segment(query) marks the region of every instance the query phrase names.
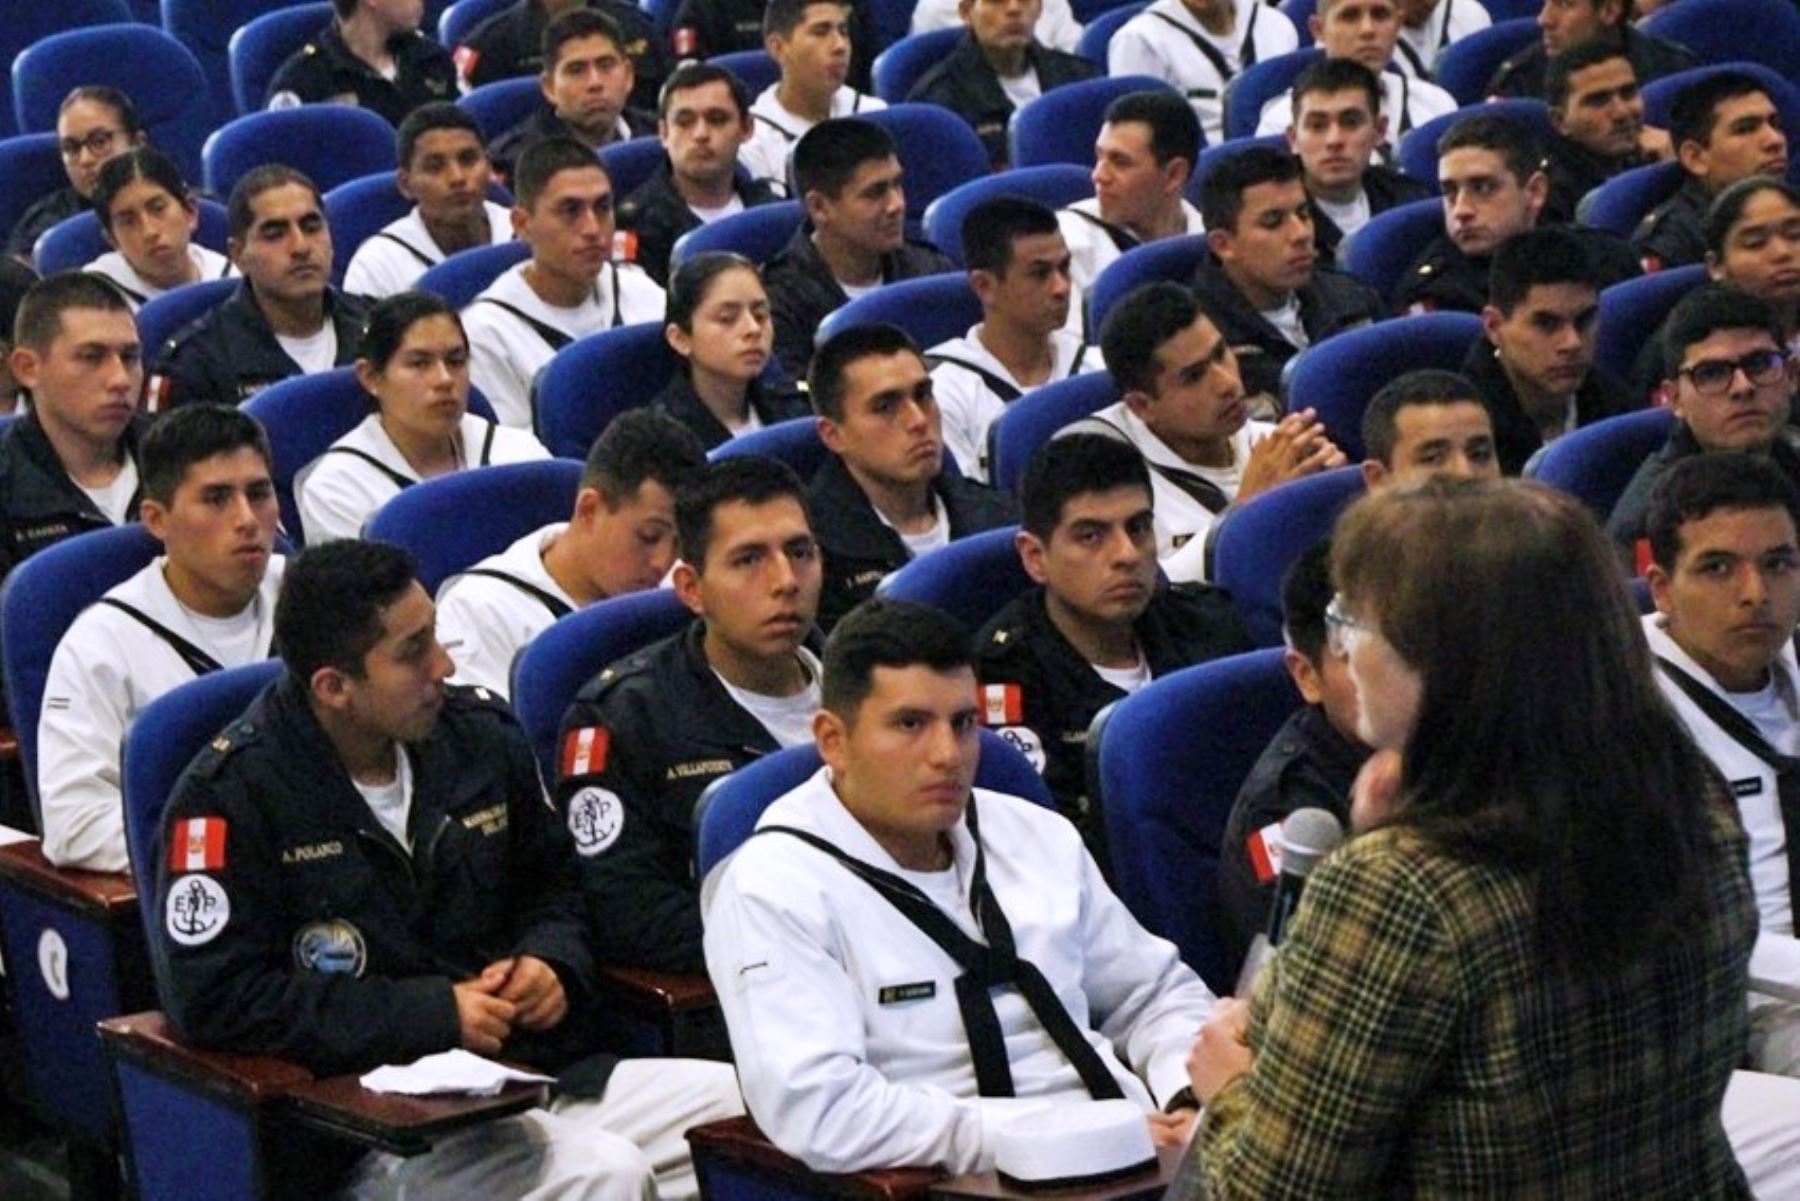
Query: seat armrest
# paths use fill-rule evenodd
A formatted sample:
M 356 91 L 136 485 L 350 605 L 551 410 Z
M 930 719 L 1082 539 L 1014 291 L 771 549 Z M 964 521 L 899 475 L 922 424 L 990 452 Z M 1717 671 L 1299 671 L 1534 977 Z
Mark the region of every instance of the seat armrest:
M 704 1124 L 690 1129 L 685 1133 L 697 1164 L 708 1163 L 723 1170 L 735 1170 L 782 1181 L 792 1195 L 859 1199 L 863 1201 L 924 1201 L 933 1183 L 947 1178 L 941 1169 L 925 1168 L 879 1169 L 843 1175 L 818 1173 L 776 1148 L 747 1116 Z
M 40 841 L 34 838 L 0 845 L 0 878 L 51 901 L 107 919 L 136 920 L 137 896 L 134 882 L 129 873 L 108 873 L 59 868 L 49 862 L 42 853 Z
M 701 973 L 678 973 L 603 964 L 599 970 L 601 990 L 633 1012 L 655 1018 L 717 1007 L 717 997 L 709 978 Z
M 294 1062 L 271 1056 L 246 1055 L 201 1049 L 181 1041 L 162 1012 L 151 1011 L 105 1019 L 99 1023 L 100 1036 L 113 1054 L 133 1061 L 162 1074 L 215 1093 L 222 1093 L 253 1103 L 273 1101 L 297 1085 L 314 1080 L 314 1076 Z

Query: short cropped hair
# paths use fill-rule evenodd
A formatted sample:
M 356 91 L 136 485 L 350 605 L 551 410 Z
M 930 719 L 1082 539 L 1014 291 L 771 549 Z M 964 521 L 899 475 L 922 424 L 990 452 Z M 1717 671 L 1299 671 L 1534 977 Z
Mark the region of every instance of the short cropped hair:
M 1142 123 L 1149 128 L 1151 155 L 1160 168 L 1176 158 L 1184 159 L 1192 170 L 1196 167 L 1202 140 L 1200 125 L 1191 105 L 1180 95 L 1166 88 L 1126 93 L 1114 99 L 1105 110 L 1104 125 Z
M 473 135 L 485 156 L 486 151 L 480 126 L 468 112 L 455 104 L 447 102 L 435 102 L 420 106 L 409 113 L 400 123 L 396 137 L 397 164 L 402 168 L 410 168 L 417 143 L 427 133 L 442 130 L 462 130 Z
M 848 117 L 824 120 L 800 138 L 793 152 L 792 169 L 798 198 L 815 191 L 835 200 L 863 164 L 870 161 L 882 161 L 897 155 L 893 139 L 883 127 L 865 119 Z
M 742 81 L 733 73 L 712 63 L 692 61 L 682 63 L 667 77 L 659 92 L 658 114 L 663 120 L 667 118 L 672 98 L 677 93 L 694 89 L 720 82 L 726 86 L 741 119 L 748 117 L 752 101 Z
M 1283 633 L 1287 644 L 1316 666 L 1322 661 L 1327 638 L 1325 612 L 1334 594 L 1329 567 L 1331 542 L 1327 537 L 1307 549 L 1288 567 L 1280 582 Z
M 1769 86 L 1752 74 L 1740 71 L 1722 71 L 1706 76 L 1685 87 L 1675 96 L 1669 110 L 1668 127 L 1672 143 L 1678 149 L 1683 142 L 1693 141 L 1704 147 L 1709 145 L 1717 118 L 1719 107 L 1727 101 L 1750 95 L 1762 95 L 1769 98 Z
M 69 309 L 87 309 L 131 314 L 129 302 L 117 286 L 104 277 L 84 272 L 71 271 L 51 275 L 32 284 L 20 302 L 13 330 L 13 344 L 45 353 L 61 331 L 61 315 Z
M 1800 191 L 1784 180 L 1766 176 L 1754 176 L 1732 183 L 1714 199 L 1702 220 L 1701 229 L 1708 252 L 1715 259 L 1723 259 L 1731 230 L 1742 218 L 1747 207 L 1754 198 L 1766 191 L 1776 192 L 1794 206 L 1800 209 Z
M 816 4 L 827 3 L 847 9 L 852 6 L 850 0 L 769 0 L 764 9 L 761 30 L 763 37 L 775 36 L 790 37 L 795 29 L 803 22 L 806 10 Z
M 620 26 L 608 15 L 590 8 L 578 7 L 552 19 L 545 27 L 540 44 L 543 62 L 543 74 L 547 76 L 553 73 L 558 65 L 563 47 L 571 41 L 592 36 L 599 36 L 607 39 L 621 56 L 625 56 L 626 41 Z
M 543 139 L 526 148 L 519 157 L 513 173 L 512 184 L 517 204 L 529 210 L 534 208 L 539 197 L 556 175 L 564 171 L 594 169 L 611 176 L 592 150 L 573 138 L 559 135 Z
M 1519 233 L 1503 242 L 1495 251 L 1490 269 L 1489 302 L 1504 315 L 1510 315 L 1534 287 L 1561 284 L 1578 284 L 1598 289 L 1602 284 L 1601 276 L 1580 237 L 1563 226 L 1544 226 Z
M 1478 115 L 1457 120 L 1440 138 L 1437 147 L 1438 159 L 1457 149 L 1474 149 L 1485 150 L 1499 155 L 1508 171 L 1522 185 L 1541 169 L 1542 151 L 1531 129 L 1520 121 L 1500 116 Z
M 1478 389 L 1467 377 L 1459 373 L 1440 369 L 1426 369 L 1405 373 L 1378 390 L 1364 411 L 1361 426 L 1362 439 L 1366 456 L 1388 467 L 1392 466 L 1399 413 L 1407 407 L 1469 403 L 1487 407 Z
M 190 465 L 247 447 L 257 452 L 266 467 L 272 467 L 272 456 L 267 436 L 259 423 L 237 407 L 212 403 L 183 404 L 153 424 L 143 438 L 138 456 L 143 495 L 164 505 L 170 505 Z
M 1623 47 L 1609 39 L 1597 39 L 1579 44 L 1550 59 L 1546 71 L 1546 101 L 1551 108 L 1565 109 L 1569 97 L 1572 77 L 1579 72 L 1615 59 L 1630 61 Z
M 1353 59 L 1322 58 L 1305 68 L 1296 79 L 1290 93 L 1294 121 L 1298 122 L 1304 97 L 1315 94 L 1332 94 L 1345 91 L 1360 91 L 1367 97 L 1371 117 L 1381 114 L 1383 96 L 1380 80 L 1368 67 Z
M 99 169 L 92 199 L 95 213 L 103 228 L 110 233 L 112 229 L 112 205 L 122 191 L 131 184 L 141 180 L 160 187 L 177 201 L 185 204 L 192 198 L 191 190 L 175 163 L 166 155 L 153 147 L 140 146 L 110 159 Z
M 1151 499 L 1152 483 L 1142 455 L 1129 443 L 1102 434 L 1076 433 L 1047 440 L 1032 454 L 1021 488 L 1022 527 L 1047 543 L 1062 519 L 1064 507 L 1075 496 L 1137 486 L 1144 491 L 1147 505 Z
M 324 209 L 322 194 L 312 179 L 296 169 L 277 163 L 269 163 L 254 168 L 241 177 L 232 188 L 227 201 L 228 237 L 240 243 L 244 241 L 255 221 L 254 203 L 261 195 L 276 188 L 293 185 L 302 187 L 310 192 L 321 213 Z
M 717 509 L 726 503 L 739 502 L 756 507 L 783 498 L 791 499 L 806 513 L 805 486 L 792 469 L 778 460 L 758 455 L 731 456 L 709 464 L 689 475 L 678 487 L 675 495 L 677 538 L 681 559 L 703 575 Z
M 859 605 L 837 624 L 828 642 L 823 659 L 821 706 L 847 722 L 853 722 L 861 705 L 873 689 L 875 669 L 923 666 L 942 674 L 972 667 L 969 631 L 946 612 L 927 605 L 878 597 Z
M 839 422 L 843 421 L 845 377 L 850 366 L 864 358 L 885 357 L 908 353 L 923 359 L 923 354 L 910 336 L 897 326 L 883 323 L 873 323 L 845 328 L 817 348 L 810 367 L 808 389 L 815 412 L 822 417 Z
M 420 321 L 433 317 L 447 317 L 462 331 L 462 325 L 458 311 L 441 297 L 433 293 L 417 290 L 410 290 L 385 297 L 375 303 L 368 315 L 359 348 L 359 357 L 367 360 L 378 368 L 385 369 L 403 344 L 406 333 Z M 467 336 L 465 331 L 462 338 L 467 348 Z
M 1154 395 L 1159 371 L 1155 356 L 1160 347 L 1195 323 L 1206 312 L 1190 290 L 1170 281 L 1147 284 L 1126 296 L 1108 315 L 1101 332 L 1101 348 L 1105 364 L 1119 390 Z
M 1026 237 L 1059 233 L 1060 227 L 1055 213 L 1039 201 L 1008 195 L 987 200 L 971 208 L 962 221 L 961 232 L 966 267 L 971 271 L 981 270 L 1004 276 L 1012 261 L 1014 240 Z
M 1222 156 L 1210 168 L 1202 180 L 1200 206 L 1204 224 L 1208 230 L 1234 232 L 1243 207 L 1243 193 L 1250 188 L 1261 184 L 1297 181 L 1302 178 L 1302 167 L 1299 159 L 1287 148 L 1251 144 L 1244 148 Z
M 675 495 L 688 480 L 707 467 L 706 450 L 689 427 L 659 411 L 640 407 L 616 416 L 593 442 L 585 461 L 580 487 L 596 489 L 611 509 L 635 495 L 644 482 L 655 481 Z
M 309 689 L 312 676 L 322 667 L 333 667 L 355 679 L 365 676 L 367 654 L 382 640 L 381 612 L 396 602 L 417 580 L 416 564 L 408 552 L 393 544 L 352 539 L 337 540 L 309 547 L 288 562 L 278 596 L 275 615 L 275 643 L 291 678 L 303 689 Z
M 1800 529 L 1800 495 L 1784 472 L 1763 456 L 1743 453 L 1708 452 L 1685 458 L 1673 464 L 1652 490 L 1646 525 L 1653 562 L 1667 572 L 1673 572 L 1681 551 L 1681 529 L 1686 523 L 1702 520 L 1717 510 L 1783 509 Z
M 1674 379 L 1690 346 L 1725 330 L 1751 330 L 1768 332 L 1777 347 L 1785 345 L 1778 317 L 1772 307 L 1764 300 L 1728 286 L 1708 283 L 1688 293 L 1672 309 L 1662 328 L 1661 343 L 1665 379 Z

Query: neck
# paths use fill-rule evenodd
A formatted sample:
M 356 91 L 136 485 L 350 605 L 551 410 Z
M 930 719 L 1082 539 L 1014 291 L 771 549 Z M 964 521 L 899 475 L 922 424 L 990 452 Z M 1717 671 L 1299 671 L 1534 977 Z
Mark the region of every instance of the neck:
M 40 424 L 66 474 L 80 486 L 91 488 L 103 487 L 113 482 L 123 467 L 124 459 L 118 441 L 98 443 L 51 419 L 40 404 L 38 412 Z
M 816 228 L 812 236 L 814 245 L 836 279 L 858 286 L 880 283 L 882 278 L 880 255 L 852 245 L 831 231 Z
M 1185 234 L 1187 230 L 1187 217 L 1180 195 L 1166 196 L 1162 204 L 1146 223 L 1123 222 L 1123 226 L 1145 243 Z
M 1027 51 L 1025 47 L 1014 49 L 1004 49 L 985 46 L 978 46 L 983 57 L 999 76 L 1010 78 L 1016 77 L 1024 73 L 1028 65 Z
M 596 148 L 619 141 L 617 117 L 597 120 L 595 124 L 587 126 L 579 125 L 569 119 L 565 115 L 558 113 L 569 136 L 590 148 Z
M 1561 432 L 1566 422 L 1568 409 L 1573 393 L 1553 395 L 1517 374 L 1502 357 L 1499 362 L 1513 388 L 1521 408 L 1547 441 Z
M 1768 663 L 1758 667 L 1735 668 L 1708 655 L 1685 643 L 1678 628 L 1671 622 L 1666 630 L 1679 647 L 1726 692 L 1737 694 L 1753 693 L 1766 687 L 1770 683 L 1772 668 Z
M 978 331 L 977 340 L 1021 383 L 1029 386 L 1046 383 L 1055 368 L 1055 346 L 1049 336 L 1036 330 L 1022 328 L 1015 323 L 989 315 Z
M 449 437 L 401 428 L 383 415 L 380 422 L 384 431 L 410 466 L 424 479 L 454 472 L 457 468 L 456 437 L 454 433 Z
M 772 659 L 752 656 L 726 644 L 709 625 L 704 638 L 703 649 L 709 665 L 733 686 L 760 695 L 786 697 L 800 692 L 808 685 L 808 674 L 797 654 L 789 653 Z
M 477 208 L 468 218 L 450 221 L 433 219 L 421 210 L 420 216 L 428 234 L 434 242 L 447 256 L 465 250 L 490 244 L 491 230 L 485 208 Z
M 1051 623 L 1088 663 L 1098 667 L 1115 668 L 1130 668 L 1138 663 L 1140 655 L 1135 632 L 1130 622 L 1106 622 L 1098 621 L 1069 607 L 1056 593 L 1045 590 L 1046 609 Z
M 372 14 L 366 6 L 362 6 L 350 17 L 339 21 L 340 37 L 353 55 L 377 70 L 390 66 L 393 60 L 386 44 L 395 31 Z
M 247 592 L 239 590 L 224 590 L 199 577 L 173 558 L 168 558 L 162 575 L 171 592 L 183 607 L 209 618 L 230 618 L 243 612 L 256 598 L 257 593 L 254 587 Z
M 532 291 L 546 304 L 561 308 L 576 308 L 587 299 L 595 285 L 594 279 L 572 276 L 549 269 L 540 260 L 534 259 L 524 271 L 523 278 Z
M 710 179 L 671 173 L 671 181 L 675 190 L 684 202 L 692 206 L 710 209 L 718 208 L 730 202 L 735 190 L 735 177 L 733 171 L 727 170 Z
M 567 11 L 586 6 L 586 0 L 535 0 L 548 18 L 553 18 Z
M 254 302 L 276 335 L 297 338 L 311 337 L 320 333 L 327 318 L 323 293 L 303 298 L 285 298 L 268 295 L 252 287 L 251 295 Z
M 1235 0 L 1218 0 L 1212 4 L 1198 3 L 1193 0 L 1183 0 L 1184 6 L 1206 31 L 1215 35 L 1220 35 L 1231 31 L 1235 23 Z
M 1176 436 L 1152 430 L 1181 460 L 1191 465 L 1213 468 L 1229 468 L 1235 461 L 1230 437 L 1216 437 L 1194 438 Z
M 1228 264 L 1223 264 L 1225 273 L 1234 285 L 1244 296 L 1251 306 L 1259 311 L 1273 310 L 1285 304 L 1293 294 L 1272 289 L 1243 275 Z
M 728 428 L 743 423 L 748 409 L 748 380 L 729 377 L 690 362 L 690 384 L 699 399 L 710 413 Z
M 821 86 L 808 84 L 794 77 L 784 75 L 777 85 L 776 100 L 786 110 L 808 121 L 820 122 L 830 117 L 830 105 L 836 89 L 828 85 Z
M 354 781 L 369 785 L 392 783 L 396 773 L 395 742 L 392 738 L 370 730 L 309 699 L 315 717 L 350 778 Z
M 575 538 L 575 526 L 572 522 L 569 527 L 554 537 L 549 546 L 542 551 L 540 557 L 546 571 L 560 588 L 580 607 L 585 607 L 605 598 L 605 593 L 583 570 L 581 553 Z
M 1307 192 L 1316 199 L 1335 204 L 1347 204 L 1353 202 L 1362 190 L 1361 175 L 1339 184 L 1327 184 L 1314 181 L 1308 177 L 1305 185 Z
M 860 489 L 878 512 L 899 531 L 910 534 L 920 533 L 929 528 L 935 515 L 934 497 L 929 479 L 916 483 L 887 481 L 874 478 L 846 460 L 845 465 Z

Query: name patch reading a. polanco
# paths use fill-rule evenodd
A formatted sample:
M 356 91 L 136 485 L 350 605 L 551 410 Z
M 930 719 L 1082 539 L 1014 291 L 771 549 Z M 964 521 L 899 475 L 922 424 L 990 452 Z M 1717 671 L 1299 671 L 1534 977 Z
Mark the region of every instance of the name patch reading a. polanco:
M 285 848 L 281 853 L 280 860 L 285 865 L 313 862 L 339 856 L 344 853 L 344 845 L 339 839 L 312 844 Z
M 878 1002 L 883 1006 L 917 1000 L 929 999 L 935 997 L 936 987 L 935 982 L 928 981 L 901 985 L 882 987 L 878 993 Z

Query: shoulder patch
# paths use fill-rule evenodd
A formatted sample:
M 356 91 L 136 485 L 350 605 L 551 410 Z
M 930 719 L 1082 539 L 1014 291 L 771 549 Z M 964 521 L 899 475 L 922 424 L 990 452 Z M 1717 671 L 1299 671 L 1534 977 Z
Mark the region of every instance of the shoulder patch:
M 193 761 L 190 768 L 198 777 L 210 777 L 216 774 L 231 756 L 248 746 L 260 741 L 262 730 L 252 722 L 240 720 L 227 728 L 211 740 L 198 754 Z
M 562 734 L 558 757 L 558 778 L 567 778 L 604 772 L 609 757 L 610 732 L 605 726 L 582 726 L 568 729 Z
M 173 880 L 168 889 L 165 904 L 165 927 L 169 937 L 182 946 L 194 947 L 208 944 L 223 931 L 230 919 L 230 901 L 224 887 L 212 877 L 202 874 L 187 874 Z
M 1024 722 L 1022 688 L 1019 684 L 1005 683 L 983 685 L 979 687 L 978 703 L 982 724 L 993 728 L 1017 725 Z
M 570 799 L 567 818 L 568 827 L 575 842 L 577 852 L 584 858 L 591 858 L 610 848 L 621 834 L 624 820 L 624 806 L 618 795 L 610 790 L 597 787 L 587 787 L 576 792 Z

